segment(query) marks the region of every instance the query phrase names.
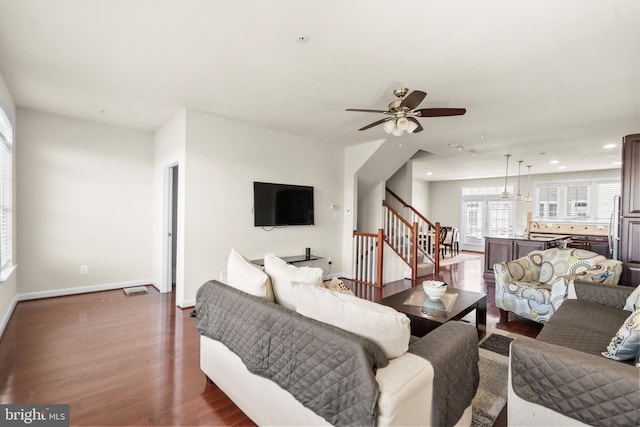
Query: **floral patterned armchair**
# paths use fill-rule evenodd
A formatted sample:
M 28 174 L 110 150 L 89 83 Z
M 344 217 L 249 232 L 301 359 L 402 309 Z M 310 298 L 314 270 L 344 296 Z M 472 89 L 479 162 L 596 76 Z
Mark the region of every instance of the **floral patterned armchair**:
M 617 285 L 622 271 L 622 262 L 609 259 L 593 252 L 580 249 L 568 249 L 554 248 L 541 251 L 533 251 L 526 256 L 510 262 L 499 262 L 494 265 L 495 283 L 495 304 L 500 310 L 502 318 L 508 318 L 508 312 L 512 312 L 520 316 L 545 324 L 566 298 L 570 287 L 576 279 L 612 285 Z

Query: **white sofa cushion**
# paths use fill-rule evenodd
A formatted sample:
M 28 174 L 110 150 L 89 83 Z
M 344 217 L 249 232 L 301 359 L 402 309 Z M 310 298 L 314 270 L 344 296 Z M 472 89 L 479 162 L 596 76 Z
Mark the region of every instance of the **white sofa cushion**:
M 627 299 L 625 304 L 624 309 L 625 310 L 632 312 L 638 309 L 640 309 L 640 285 L 636 287 L 636 288 Z
M 389 359 L 396 358 L 407 352 L 410 338 L 410 321 L 406 315 L 386 306 L 365 300 L 349 294 L 330 291 L 324 287 L 308 286 L 294 282 L 297 312 L 303 315 L 354 333 L 368 339 L 378 345 Z
M 293 288 L 290 282 L 300 282 L 310 284 L 317 286 L 322 286 L 322 278 L 323 272 L 321 268 L 305 267 L 296 267 L 287 263 L 283 260 L 272 254 L 266 254 L 264 260 L 265 273 L 270 276 L 275 296 L 275 301 L 279 304 L 291 310 L 296 310 L 296 301 Z
M 247 260 L 239 253 L 235 249 L 231 249 L 231 252 L 228 258 L 227 265 L 227 284 L 237 289 L 252 295 L 264 298 L 265 300 L 273 302 L 274 296 L 271 281 L 268 275 L 257 266 Z
M 636 359 L 640 350 L 640 309 L 637 309 L 627 318 L 607 347 L 607 351 L 601 353 L 602 355 L 608 358 L 616 360 L 625 360 Z

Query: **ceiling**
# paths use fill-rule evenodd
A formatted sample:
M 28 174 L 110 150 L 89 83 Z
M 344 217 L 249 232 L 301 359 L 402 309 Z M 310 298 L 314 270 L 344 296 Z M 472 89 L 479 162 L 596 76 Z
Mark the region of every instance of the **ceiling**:
M 621 136 L 640 132 L 640 2 L 636 0 L 452 0 L 358 1 L 209 0 L 0 0 L 0 70 L 18 106 L 152 131 L 182 109 L 197 110 L 317 140 L 330 146 L 347 146 L 390 137 L 378 126 L 360 133 L 357 129 L 382 117 L 373 113 L 345 112 L 345 107 L 383 109 L 394 99 L 393 89 L 403 86 L 428 92 L 420 107 L 465 107 L 465 116 L 420 119 L 424 132 L 390 139 L 433 154 L 415 162 L 414 176 L 435 180 L 504 176 L 505 154 L 511 153 L 510 176 L 517 172 L 516 160 L 523 160 L 523 172 L 530 163 L 533 173 L 619 168 Z M 603 149 L 604 144 L 618 144 L 614 149 Z

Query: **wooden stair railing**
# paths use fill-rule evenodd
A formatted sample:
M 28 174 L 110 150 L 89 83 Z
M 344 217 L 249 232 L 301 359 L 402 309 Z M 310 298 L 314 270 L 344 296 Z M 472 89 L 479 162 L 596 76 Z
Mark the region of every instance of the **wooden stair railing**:
M 440 223 L 436 222 L 435 224 L 430 221 L 422 214 L 403 200 L 390 189 L 386 187 L 386 192 L 394 199 L 401 204 L 403 208 L 409 210 L 409 219 L 401 214 L 395 209 L 391 207 L 389 202 L 383 200 L 383 205 L 390 208 L 400 217 L 404 219 L 405 223 L 417 224 L 416 238 L 418 251 L 431 260 L 434 264 L 434 271 L 436 274 L 440 272 L 440 238 Z
M 385 241 L 389 246 L 411 269 L 411 280 L 415 281 L 417 277 L 417 264 L 418 242 L 417 223 L 411 224 L 383 201 L 384 213 L 384 237 Z
M 358 285 L 362 288 L 369 289 L 373 288 L 375 293 L 374 298 L 379 299 L 381 296 L 381 292 L 383 284 L 383 260 L 384 238 L 384 229 L 379 229 L 377 234 L 353 231 L 353 269 L 351 281 Z M 364 292 L 358 292 L 359 295 Z

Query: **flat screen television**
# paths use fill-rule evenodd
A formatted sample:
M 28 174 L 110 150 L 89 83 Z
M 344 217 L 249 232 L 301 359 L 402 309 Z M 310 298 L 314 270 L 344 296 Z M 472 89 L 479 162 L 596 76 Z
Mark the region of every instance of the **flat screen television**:
M 259 227 L 299 225 L 314 225 L 314 206 L 313 187 L 307 186 L 281 184 L 258 182 L 254 182 L 254 226 Z

